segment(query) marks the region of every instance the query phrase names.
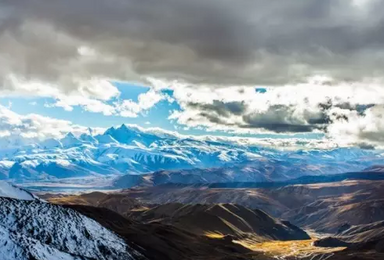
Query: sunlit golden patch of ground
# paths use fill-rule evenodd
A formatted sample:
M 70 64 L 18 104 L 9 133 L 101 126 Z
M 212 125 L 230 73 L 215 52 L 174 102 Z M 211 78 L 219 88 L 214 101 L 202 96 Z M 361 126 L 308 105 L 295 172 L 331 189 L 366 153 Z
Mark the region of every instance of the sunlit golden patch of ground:
M 305 240 L 283 241 L 271 241 L 259 243 L 254 243 L 251 241 L 241 240 L 243 241 L 234 241 L 234 242 L 242 245 L 254 251 L 259 252 L 263 252 L 269 256 L 285 258 L 292 257 L 307 257 L 312 255 L 332 253 L 338 251 L 345 249 L 344 247 L 332 248 L 316 247 L 311 244 L 317 239 L 311 239 L 309 240 Z
M 205 235 L 207 237 L 215 239 L 220 239 L 224 238 L 224 235 L 218 232 L 206 232 Z
M 86 200 L 78 196 L 74 195 L 75 196 L 69 196 L 54 198 L 49 198 L 47 201 L 53 204 L 60 204 L 77 205 L 89 205 L 89 202 Z
M 138 212 L 148 210 L 150 209 L 150 207 L 142 206 L 141 207 L 130 209 L 131 212 Z

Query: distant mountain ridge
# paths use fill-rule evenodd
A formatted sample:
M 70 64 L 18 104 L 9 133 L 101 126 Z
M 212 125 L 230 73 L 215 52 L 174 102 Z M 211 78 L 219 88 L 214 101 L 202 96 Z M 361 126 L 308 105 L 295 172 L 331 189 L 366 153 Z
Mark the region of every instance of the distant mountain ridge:
M 81 183 L 91 179 L 96 179 L 111 176 L 120 176 L 128 173 L 133 174 L 141 174 L 150 172 L 187 169 L 226 168 L 226 173 L 230 181 L 282 181 L 307 175 L 317 175 L 341 173 L 361 170 L 374 164 L 384 164 L 384 156 L 380 151 L 364 150 L 356 148 L 341 148 L 330 150 L 308 150 L 284 151 L 252 145 L 246 145 L 224 140 L 216 140 L 202 139 L 180 136 L 176 134 L 158 131 L 147 131 L 127 125 L 123 125 L 117 128 L 111 127 L 102 134 L 96 135 L 85 133 L 79 136 L 69 133 L 62 139 L 49 139 L 35 144 L 21 145 L 17 148 L 8 148 L 4 146 L 0 148 L 0 179 L 7 179 L 13 182 L 21 183 L 26 182 L 59 182 L 66 179 L 73 179 L 73 183 Z M 230 176 L 231 168 L 233 173 L 240 169 L 244 176 Z M 16 139 L 12 143 L 18 143 Z
M 223 168 L 195 169 L 187 170 L 160 171 L 149 174 L 137 175 L 128 174 L 117 178 L 113 183 L 112 187 L 117 188 L 124 188 L 166 185 L 166 184 L 189 185 L 200 185 L 212 188 L 276 188 L 290 185 L 303 184 L 328 183 L 337 182 L 348 180 L 384 180 L 384 172 L 374 169 L 381 169 L 381 166 L 370 167 L 360 172 L 351 172 L 335 174 L 328 174 L 309 176 L 303 176 L 296 178 L 293 173 L 288 177 L 286 172 L 294 172 L 297 166 L 291 165 L 285 168 L 274 168 L 272 172 L 266 170 L 261 171 L 255 166 L 268 168 L 259 161 L 259 165 L 240 165 Z M 311 173 L 316 175 L 316 172 Z

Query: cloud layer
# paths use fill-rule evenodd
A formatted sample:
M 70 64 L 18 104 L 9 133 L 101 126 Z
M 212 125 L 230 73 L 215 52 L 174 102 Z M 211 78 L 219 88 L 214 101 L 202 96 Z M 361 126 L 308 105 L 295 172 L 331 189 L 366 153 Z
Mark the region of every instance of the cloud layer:
M 105 129 L 99 128 L 89 128 L 82 126 L 73 124 L 69 121 L 46 117 L 34 114 L 22 115 L 13 112 L 7 108 L 0 105 L 0 144 L 5 148 L 20 148 L 24 145 L 31 144 L 42 141 L 48 138 L 61 138 L 69 132 L 73 133 L 77 136 L 83 133 L 91 134 L 95 135 L 104 133 Z M 338 143 L 325 139 L 320 139 L 316 140 L 293 138 L 288 139 L 270 138 L 247 138 L 235 137 L 213 136 L 208 135 L 196 136 L 182 135 L 176 132 L 169 131 L 159 128 L 145 128 L 135 125 L 128 125 L 128 126 L 141 132 L 154 134 L 168 138 L 193 138 L 199 140 L 206 140 L 232 143 L 238 145 L 271 147 L 281 149 L 328 149 L 340 147 Z
M 319 132 L 331 137 L 338 137 L 352 143 L 383 143 L 384 72 L 384 0 L 287 0 L 283 1 L 271 0 L 193 0 L 107 0 L 2 0 L 0 4 L 0 96 L 40 96 L 53 98 L 56 102 L 50 105 L 70 110 L 79 105 L 85 110 L 111 116 L 135 117 L 167 98 L 160 90 L 169 87 L 166 82 L 179 80 L 170 86 L 181 109 L 170 114 L 170 119 L 188 127 L 200 127 L 210 130 L 221 130 L 242 133 L 252 132 L 295 133 Z M 115 81 L 141 82 L 150 85 L 151 89 L 139 97 L 137 102 L 119 99 L 120 91 L 110 82 Z M 267 86 L 268 90 L 265 94 L 255 92 L 255 86 Z M 326 76 L 319 81 L 312 81 L 320 75 Z M 9 129 L 0 129 L 0 135 Z
M 7 61 L 1 69 L 2 80 L 12 74 L 26 79 L 58 84 L 62 92 L 69 92 L 79 87 L 78 82 L 92 77 L 130 80 L 141 80 L 148 76 L 174 79 L 179 78 L 195 83 L 236 84 L 285 84 L 304 80 L 311 75 L 325 74 L 338 80 L 359 80 L 369 77 L 382 77 L 384 29 L 384 2 L 380 0 L 311 0 L 305 1 L 287 0 L 283 2 L 274 0 L 237 1 L 223 0 L 204 1 L 170 0 L 161 1 L 115 0 L 108 1 L 90 0 L 77 1 L 45 0 L 4 0 L 0 5 L 0 43 L 2 47 L 1 61 Z M 88 95 L 100 97 L 100 93 L 86 87 L 82 89 Z
M 13 112 L 9 109 L 0 105 L 0 139 L 3 138 L 8 139 L 11 141 L 19 142 L 23 140 L 42 140 L 48 138 L 59 138 L 68 132 L 72 132 L 78 134 L 86 132 L 88 128 L 73 124 L 69 121 L 56 119 L 35 114 L 21 115 Z M 101 131 L 101 129 L 95 128 L 95 133 Z
M 358 83 L 352 84 L 346 83 L 335 86 L 328 86 L 326 78 L 318 78 L 304 84 L 288 85 L 277 87 L 273 87 L 266 89 L 265 93 L 260 93 L 257 88 L 241 87 L 219 88 L 213 89 L 209 87 L 199 88 L 186 84 L 174 83 L 174 98 L 180 105 L 180 110 L 173 111 L 169 117 L 170 120 L 174 120 L 179 124 L 194 128 L 203 128 L 209 131 L 225 131 L 235 133 L 248 133 L 252 134 L 267 133 L 282 133 L 286 134 L 303 133 L 322 133 L 332 139 L 338 139 L 338 143 L 361 144 L 365 143 L 376 144 L 383 144 L 384 122 L 382 114 L 384 106 L 384 94 L 381 84 L 367 83 Z

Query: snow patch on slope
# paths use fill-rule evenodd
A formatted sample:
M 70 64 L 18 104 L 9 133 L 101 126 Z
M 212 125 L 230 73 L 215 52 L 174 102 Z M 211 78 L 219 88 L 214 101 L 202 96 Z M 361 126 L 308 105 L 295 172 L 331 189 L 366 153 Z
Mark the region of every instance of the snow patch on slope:
M 34 200 L 35 198 L 32 194 L 11 184 L 4 181 L 0 181 L 0 197 L 4 197 L 17 199 L 22 200 Z
M 74 210 L 36 200 L 32 201 L 25 201 L 6 198 L 0 198 L 0 245 L 0 254 L 4 260 L 12 259 L 25 260 L 33 259 L 46 260 L 54 260 L 58 259 L 67 260 L 93 259 L 104 260 L 136 259 L 139 254 L 128 246 L 122 239 L 96 222 L 80 214 Z
M 14 161 L 10 161 L 4 160 L 5 161 L 0 161 L 0 167 L 9 169 L 10 168 L 14 165 L 15 162 Z
M 35 239 L 23 237 L 0 225 L 0 243 L 1 245 L 0 250 L 1 260 L 13 260 L 18 259 L 22 260 L 27 259 L 32 256 L 36 259 L 43 260 L 72 260 L 76 259 L 75 257 L 65 253 L 61 252 L 55 248 L 51 248 Z M 25 247 L 29 247 L 31 252 L 29 256 L 27 252 L 25 252 Z

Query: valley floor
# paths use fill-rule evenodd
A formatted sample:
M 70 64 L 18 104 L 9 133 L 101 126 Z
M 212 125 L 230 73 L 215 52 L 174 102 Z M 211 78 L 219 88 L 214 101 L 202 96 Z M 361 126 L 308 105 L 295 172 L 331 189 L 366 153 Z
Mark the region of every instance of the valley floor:
M 148 255 L 148 259 L 188 259 L 265 260 L 275 259 L 286 260 L 377 260 L 384 259 L 384 221 L 383 200 L 384 180 L 349 180 L 340 182 L 316 184 L 296 185 L 270 189 L 246 188 L 212 188 L 204 186 L 167 185 L 154 187 L 141 187 L 111 192 L 94 192 L 80 195 L 52 194 L 43 194 L 42 198 L 56 204 L 62 204 L 75 209 L 100 223 L 109 229 L 146 248 L 150 248 L 152 255 Z M 346 244 L 336 244 L 317 246 L 312 244 L 330 236 Z M 305 233 L 301 228 L 313 231 Z
M 279 259 L 306 259 L 312 257 L 314 258 L 319 256 L 330 255 L 335 252 L 337 252 L 345 249 L 345 247 L 338 247 L 334 248 L 320 247 L 313 246 L 313 242 L 317 239 L 313 238 L 309 240 L 278 241 L 270 241 L 259 243 L 255 243 L 251 241 L 244 240 L 240 241 L 235 241 L 233 242 L 238 243 L 256 252 L 263 252 L 267 256 L 273 257 Z

